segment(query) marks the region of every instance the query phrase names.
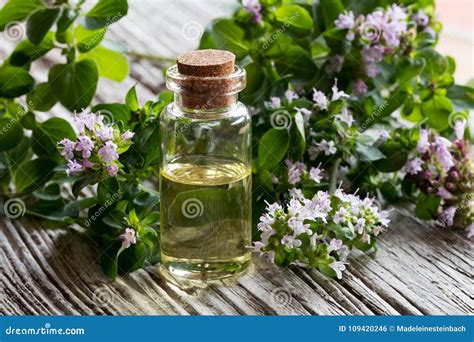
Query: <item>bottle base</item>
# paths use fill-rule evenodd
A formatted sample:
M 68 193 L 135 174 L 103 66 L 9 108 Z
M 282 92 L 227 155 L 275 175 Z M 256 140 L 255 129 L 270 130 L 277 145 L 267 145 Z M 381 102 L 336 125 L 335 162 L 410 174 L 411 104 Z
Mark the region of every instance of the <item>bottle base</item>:
M 245 272 L 252 263 L 252 257 L 250 252 L 242 256 L 228 259 L 210 260 L 175 258 L 162 253 L 161 257 L 162 261 L 162 265 L 171 276 L 177 280 L 182 279 L 188 281 L 210 282 L 237 276 Z

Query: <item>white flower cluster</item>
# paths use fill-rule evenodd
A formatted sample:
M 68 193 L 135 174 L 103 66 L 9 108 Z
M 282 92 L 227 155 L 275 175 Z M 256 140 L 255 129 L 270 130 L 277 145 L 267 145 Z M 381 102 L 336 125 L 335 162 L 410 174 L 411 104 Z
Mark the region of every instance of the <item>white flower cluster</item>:
M 369 247 L 375 238 L 389 222 L 388 211 L 380 210 L 373 199 L 367 197 L 363 199 L 356 195 L 344 193 L 340 188 L 332 195 L 324 191 L 319 191 L 310 199 L 305 198 L 300 189 L 292 189 L 290 193 L 290 200 L 285 208 L 277 203 L 268 205 L 266 213 L 261 216 L 258 229 L 261 233 L 261 240 L 253 243 L 252 250 L 267 255 L 271 261 L 279 265 L 295 265 L 320 269 L 325 266 L 333 271 L 332 275 L 340 279 L 347 263 L 347 257 L 351 247 L 363 245 Z

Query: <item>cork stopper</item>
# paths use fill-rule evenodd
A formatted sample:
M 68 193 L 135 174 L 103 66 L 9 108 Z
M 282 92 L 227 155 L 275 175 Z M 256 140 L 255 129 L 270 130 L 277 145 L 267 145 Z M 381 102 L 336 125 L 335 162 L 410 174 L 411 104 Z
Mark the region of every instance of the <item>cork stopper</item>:
M 228 51 L 208 49 L 188 52 L 182 55 L 177 58 L 177 65 L 168 69 L 167 76 L 167 87 L 177 93 L 177 100 L 182 107 L 203 111 L 203 110 L 228 107 L 237 102 L 237 93 L 245 87 L 245 71 L 239 67 L 235 65 L 235 55 Z
M 177 58 L 178 71 L 184 75 L 199 77 L 212 77 L 229 75 L 234 71 L 235 65 L 235 55 L 229 51 L 210 49 L 200 50 L 188 52 L 181 55 Z

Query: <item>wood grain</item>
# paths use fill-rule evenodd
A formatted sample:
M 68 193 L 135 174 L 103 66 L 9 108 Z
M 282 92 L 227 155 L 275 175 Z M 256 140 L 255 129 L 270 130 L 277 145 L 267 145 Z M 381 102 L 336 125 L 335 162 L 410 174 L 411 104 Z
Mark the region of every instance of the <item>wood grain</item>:
M 472 314 L 474 310 L 472 290 L 473 266 L 472 245 L 457 231 L 424 224 L 413 218 L 410 212 L 400 209 L 393 212 L 393 221 L 389 230 L 383 234 L 376 257 L 360 254 L 353 257 L 343 280 L 339 281 L 326 278 L 318 272 L 299 268 L 281 269 L 256 256 L 253 270 L 233 283 L 225 282 L 208 286 L 181 288 L 166 280 L 158 266 L 150 266 L 111 282 L 102 275 L 98 261 L 98 252 L 91 241 L 76 227 L 53 229 L 33 219 L 0 220 L 0 314 L 9 315 L 67 314 L 72 315 L 148 315 L 152 314 L 175 315 L 366 315 L 388 314 L 393 315 Z M 153 53 L 171 57 L 197 47 L 198 41 L 182 37 L 185 24 L 196 22 L 204 27 L 211 19 L 232 12 L 233 1 L 150 1 L 130 2 L 130 12 L 128 16 L 110 28 L 107 38 L 141 53 Z M 140 102 L 151 99 L 163 88 L 162 70 L 150 61 L 134 59 L 131 65 L 130 77 L 121 83 L 101 79 L 94 103 L 123 101 L 126 91 L 137 82 Z M 34 64 L 32 72 L 39 82 L 47 79 L 46 71 L 49 66 L 62 61 L 62 57 L 55 53 Z M 15 44 L 0 37 L 0 59 L 6 58 Z M 39 121 L 51 115 L 67 118 L 69 114 L 59 106 L 55 106 L 49 114 L 39 114 Z

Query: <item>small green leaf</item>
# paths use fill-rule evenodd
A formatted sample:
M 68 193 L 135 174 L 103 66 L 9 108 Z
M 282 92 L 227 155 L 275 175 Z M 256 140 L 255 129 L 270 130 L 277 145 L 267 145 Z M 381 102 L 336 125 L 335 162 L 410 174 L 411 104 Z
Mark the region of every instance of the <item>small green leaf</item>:
M 74 33 L 75 39 L 78 50 L 82 53 L 88 52 L 98 46 L 103 39 L 108 29 L 104 28 L 93 30 L 89 30 L 80 25 L 76 27 Z
M 22 66 L 27 65 L 37 59 L 43 56 L 51 50 L 54 46 L 53 34 L 49 32 L 39 45 L 34 45 L 28 40 L 24 40 L 18 44 L 12 53 L 10 57 L 10 64 L 14 66 Z
M 274 12 L 275 17 L 278 22 L 284 25 L 294 32 L 302 34 L 307 34 L 313 27 L 313 21 L 311 16 L 308 11 L 304 8 L 300 6 L 296 5 L 284 5 L 277 8 Z
M 27 20 L 26 29 L 27 36 L 30 42 L 36 45 L 39 45 L 45 37 L 51 28 L 58 17 L 60 12 L 59 8 L 48 8 L 44 9 L 39 9 L 32 13 Z
M 19 144 L 23 136 L 23 131 L 21 126 L 18 121 L 14 119 L 4 118 L 0 118 L 0 151 L 6 151 L 12 149 Z
M 143 267 L 144 262 L 146 257 L 146 249 L 145 244 L 141 241 L 137 241 L 137 243 L 132 245 L 121 253 L 118 258 L 118 269 L 121 274 L 126 274 L 134 271 Z
M 321 8 L 325 27 L 327 29 L 333 26 L 335 20 L 338 18 L 339 14 L 343 12 L 345 8 L 341 1 L 342 0 L 321 0 L 320 3 Z
M 62 12 L 57 22 L 57 33 L 62 33 L 68 30 L 71 26 L 78 15 L 78 13 L 76 10 L 65 8 Z
M 259 142 L 258 151 L 258 163 L 259 169 L 263 169 L 270 170 L 276 167 L 282 160 L 285 156 L 287 152 L 289 144 L 289 135 L 287 129 L 280 129 L 272 128 L 266 132 Z
M 130 109 L 132 111 L 136 111 L 139 109 L 139 105 L 137 97 L 136 88 L 136 86 L 134 86 L 127 92 L 125 100 L 126 104 Z
M 0 31 L 3 31 L 8 24 L 15 22 L 22 21 L 28 17 L 28 15 L 37 9 L 45 7 L 44 6 L 43 2 L 36 0 L 10 0 L 0 9 Z
M 70 110 L 81 110 L 89 105 L 95 93 L 99 76 L 96 63 L 93 60 L 85 59 L 76 63 L 66 64 L 59 64 L 52 67 L 49 72 L 48 80 L 54 95 L 58 101 Z
M 449 116 L 453 111 L 453 106 L 451 101 L 446 97 L 438 94 L 434 94 L 433 97 L 422 103 L 421 110 L 423 115 L 428 118 L 427 122 L 429 126 L 441 132 L 449 127 Z
M 46 83 L 41 83 L 36 86 L 34 90 L 27 95 L 27 104 L 30 110 L 35 110 L 44 112 L 48 111 L 55 105 L 57 101 L 52 92 L 50 88 L 49 83 L 45 82 Z
M 107 119 L 111 120 L 115 122 L 121 121 L 126 125 L 131 118 L 131 114 L 130 110 L 127 105 L 119 103 L 111 103 L 107 104 L 98 104 L 92 108 L 92 112 L 103 115 L 107 117 Z
M 54 173 L 53 171 L 57 164 L 54 160 L 47 158 L 39 158 L 32 160 L 28 161 L 20 165 L 14 176 L 15 182 L 16 192 L 19 194 L 28 193 L 33 191 L 37 189 L 43 185 L 53 177 Z
M 383 144 L 380 148 L 380 150 L 386 158 L 380 160 L 374 161 L 373 164 L 380 172 L 394 172 L 400 170 L 406 163 L 408 157 L 408 153 L 400 143 L 393 141 L 389 140 Z
M 118 259 L 119 255 L 123 252 L 120 241 L 117 240 L 110 243 L 110 244 L 106 245 L 101 255 L 101 266 L 102 270 L 106 276 L 110 279 L 114 280 L 117 276 L 118 268 Z
M 48 157 L 59 156 L 58 147 L 57 143 L 65 138 L 72 140 L 76 140 L 76 135 L 72 127 L 66 120 L 59 118 L 51 118 L 46 121 L 38 125 L 33 129 L 32 140 L 32 150 L 39 156 L 43 156 Z
M 427 195 L 421 194 L 418 199 L 418 202 L 416 206 L 415 211 L 416 216 L 422 219 L 426 220 L 430 220 L 436 217 L 441 200 L 441 198 L 437 196 L 433 195 Z
M 242 58 L 248 54 L 249 49 L 244 39 L 245 33 L 243 29 L 236 24 L 233 20 L 227 19 L 218 19 L 213 22 L 212 27 L 212 35 L 218 49 L 229 50 L 235 54 L 238 59 Z
M 110 79 L 117 82 L 120 82 L 124 80 L 128 74 L 129 68 L 129 64 L 128 60 L 125 55 L 119 52 L 106 48 L 102 46 L 99 46 L 86 53 L 81 55 L 80 59 L 87 59 L 96 61 L 100 76 Z
M 99 0 L 97 4 L 88 12 L 86 14 L 86 28 L 96 29 L 102 27 L 108 26 L 113 23 L 116 22 L 126 15 L 128 11 L 128 4 L 127 0 Z
M 385 158 L 385 155 L 375 146 L 357 142 L 356 145 L 356 151 L 358 152 L 359 156 L 362 161 L 374 161 L 379 160 Z
M 0 97 L 9 98 L 13 98 L 18 97 L 27 93 L 31 91 L 34 87 L 35 82 L 32 76 L 25 69 L 21 68 L 8 66 L 0 67 Z
M 119 183 L 115 177 L 110 177 L 105 180 L 99 183 L 97 189 L 97 197 L 100 204 L 105 205 L 109 205 L 114 202 L 118 197 L 120 193 L 120 187 Z

